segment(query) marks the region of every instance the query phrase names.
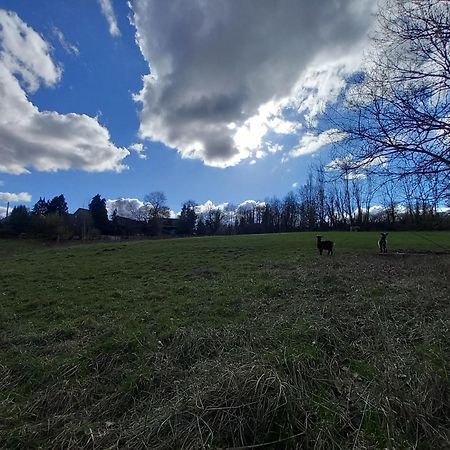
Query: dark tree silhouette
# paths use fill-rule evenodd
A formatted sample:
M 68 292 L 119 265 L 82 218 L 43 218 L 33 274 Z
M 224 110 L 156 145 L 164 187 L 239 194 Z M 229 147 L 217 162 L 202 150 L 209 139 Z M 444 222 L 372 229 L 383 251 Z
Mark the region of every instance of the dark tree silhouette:
M 144 201 L 149 204 L 148 215 L 148 220 L 160 218 L 166 218 L 170 216 L 170 212 L 169 207 L 165 204 L 167 203 L 167 199 L 164 193 L 160 191 L 156 191 L 146 195 Z
M 37 216 L 44 216 L 48 214 L 49 204 L 49 202 L 45 200 L 45 198 L 40 197 L 38 201 L 35 204 L 32 209 L 32 213 Z
M 195 211 L 196 203 L 190 200 L 183 204 L 179 219 L 178 224 L 177 230 L 179 234 L 184 235 L 193 235 L 195 228 L 197 219 L 197 215 Z
M 89 205 L 89 211 L 90 211 L 95 225 L 101 233 L 106 234 L 110 231 L 108 215 L 106 207 L 106 199 L 101 198 L 100 194 L 96 194 L 92 199 Z
M 19 234 L 24 233 L 29 229 L 31 222 L 31 218 L 28 209 L 23 205 L 19 205 L 14 207 L 7 219 L 7 225 L 10 230 L 15 234 Z
M 200 217 L 197 223 L 196 228 L 196 234 L 199 236 L 205 236 L 207 231 L 205 223 L 201 217 Z
M 148 234 L 155 236 L 160 234 L 162 229 L 162 222 L 164 218 L 168 218 L 170 215 L 170 209 L 166 204 L 167 200 L 165 194 L 160 191 L 155 191 L 145 196 L 145 201 L 148 207 L 147 209 L 148 213 L 147 219 L 148 229 Z
M 68 207 L 65 198 L 63 194 L 56 196 L 48 203 L 47 214 L 56 214 L 60 216 L 62 216 L 68 214 Z
M 118 235 L 120 232 L 120 227 L 118 221 L 118 214 L 117 209 L 114 209 L 114 210 L 111 217 L 111 230 L 114 235 Z

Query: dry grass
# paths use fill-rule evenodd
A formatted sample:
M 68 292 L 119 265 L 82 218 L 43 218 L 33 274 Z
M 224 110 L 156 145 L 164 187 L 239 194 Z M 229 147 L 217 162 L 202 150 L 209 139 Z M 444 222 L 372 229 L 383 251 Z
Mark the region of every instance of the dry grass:
M 312 250 L 300 255 L 289 242 L 280 251 L 283 257 L 272 256 L 259 237 L 257 241 L 197 241 L 206 244 L 196 258 L 192 244 L 150 243 L 153 252 L 170 244 L 181 262 L 169 276 L 174 284 L 166 297 L 155 288 L 148 301 L 136 300 L 137 293 L 125 285 L 113 288 L 111 297 L 104 292 L 109 308 L 120 308 L 118 316 L 108 315 L 104 321 L 95 297 L 81 303 L 75 314 L 67 306 L 65 319 L 40 319 L 43 310 L 32 312 L 20 309 L 27 292 L 16 288 L 14 306 L 16 317 L 31 322 L 14 328 L 8 320 L 1 336 L 0 347 L 3 357 L 0 366 L 0 443 L 2 448 L 169 449 L 234 448 L 295 449 L 444 449 L 449 447 L 449 287 L 450 259 L 448 255 L 380 255 L 350 251 L 332 258 L 318 258 Z M 52 311 L 62 306 L 50 295 L 42 308 Z M 81 249 L 70 249 L 58 254 L 55 264 L 68 252 L 82 259 Z M 139 248 L 123 247 L 129 265 Z M 165 276 L 155 265 L 146 269 L 156 272 L 155 277 Z M 195 279 L 195 289 L 186 287 L 186 279 Z M 89 256 L 102 254 L 95 245 Z M 114 260 L 115 272 L 125 270 Z M 169 302 L 170 314 L 160 304 Z M 214 255 L 205 261 L 205 250 Z M 234 270 L 238 253 L 239 270 Z M 209 276 L 197 275 L 207 269 Z

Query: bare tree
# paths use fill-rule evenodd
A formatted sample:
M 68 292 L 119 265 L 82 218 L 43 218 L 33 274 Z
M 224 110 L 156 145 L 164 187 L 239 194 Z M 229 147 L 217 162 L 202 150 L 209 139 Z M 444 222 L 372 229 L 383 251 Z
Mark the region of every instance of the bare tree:
M 356 178 L 352 180 L 352 195 L 354 200 L 356 212 L 354 213 L 356 214 L 355 221 L 358 226 L 362 225 L 363 214 L 362 205 L 362 191 L 361 180 Z
M 148 220 L 166 218 L 170 216 L 170 210 L 166 204 L 167 199 L 164 193 L 160 191 L 155 191 L 145 196 L 144 200 L 148 207 Z
M 363 195 L 364 219 L 364 224 L 367 228 L 369 226 L 370 218 L 370 207 L 371 209 L 373 199 L 377 190 L 377 187 L 374 182 L 374 177 L 368 170 L 364 174 L 365 178 L 364 179 Z
M 296 228 L 297 224 L 298 212 L 298 202 L 295 194 L 291 191 L 284 197 L 282 205 L 282 222 L 284 231 L 292 231 Z
M 161 234 L 162 230 L 162 223 L 164 218 L 170 217 L 170 209 L 166 204 L 167 200 L 165 194 L 160 191 L 155 191 L 145 196 L 144 200 L 145 202 L 145 210 L 144 210 L 147 214 L 147 221 L 148 233 L 151 235 L 157 235 Z
M 396 222 L 398 215 L 398 199 L 397 201 L 398 196 L 396 190 L 396 184 L 391 181 L 383 184 L 383 205 L 385 209 L 386 221 L 389 226 L 394 226 Z
M 212 208 L 207 211 L 206 216 L 206 227 L 208 234 L 214 235 L 219 233 L 220 229 L 223 224 L 224 215 L 223 211 L 218 208 Z
M 378 29 L 373 38 L 373 46 L 366 69 L 359 82 L 350 89 L 346 102 L 346 110 L 339 125 L 340 131 L 344 133 L 351 144 L 354 167 L 370 167 L 380 169 L 385 175 L 403 177 L 410 175 L 434 176 L 440 187 L 440 194 L 444 194 L 450 183 L 450 2 L 446 0 L 387 0 L 378 13 Z

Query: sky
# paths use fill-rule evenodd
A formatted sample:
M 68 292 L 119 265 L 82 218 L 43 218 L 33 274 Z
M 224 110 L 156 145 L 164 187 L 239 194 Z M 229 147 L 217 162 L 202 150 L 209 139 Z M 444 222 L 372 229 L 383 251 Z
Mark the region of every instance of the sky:
M 219 0 L 77 0 L 0 0 L 0 214 L 4 214 L 6 203 L 32 205 L 40 198 L 64 194 L 71 211 L 87 206 L 96 193 L 107 199 L 142 199 L 152 191 L 164 191 L 172 211 L 179 211 L 183 201 L 239 204 L 246 200 L 262 200 L 275 195 L 281 197 L 304 183 L 309 169 L 316 161 L 328 162 L 330 145 L 337 137 L 323 119 L 341 98 L 353 74 L 360 71 L 374 17 L 375 2 L 371 0 L 249 0 L 243 1 Z

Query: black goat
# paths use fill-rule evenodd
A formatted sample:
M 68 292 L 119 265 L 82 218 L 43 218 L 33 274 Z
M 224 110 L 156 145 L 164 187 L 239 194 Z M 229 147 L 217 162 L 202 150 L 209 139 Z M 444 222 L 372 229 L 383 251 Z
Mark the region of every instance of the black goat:
M 324 241 L 322 241 L 322 236 L 318 235 L 317 238 L 317 247 L 319 251 L 320 255 L 322 255 L 323 250 L 327 250 L 328 251 L 328 255 L 332 255 L 333 253 L 333 247 L 334 243 L 333 242 L 328 240 Z
M 381 253 L 386 253 L 387 251 L 387 237 L 388 233 L 381 233 L 381 236 L 379 240 L 378 241 L 378 246 Z

